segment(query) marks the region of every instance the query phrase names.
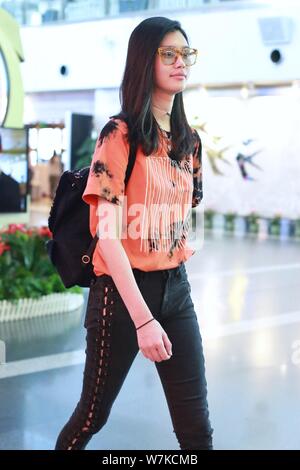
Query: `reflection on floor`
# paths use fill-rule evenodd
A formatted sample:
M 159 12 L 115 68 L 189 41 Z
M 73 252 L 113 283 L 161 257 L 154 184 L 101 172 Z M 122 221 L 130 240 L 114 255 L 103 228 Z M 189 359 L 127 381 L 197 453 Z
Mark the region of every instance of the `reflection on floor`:
M 224 238 L 207 236 L 202 251 L 197 252 L 186 264 L 192 289 L 192 295 L 202 331 L 205 350 L 210 409 L 216 449 L 299 449 L 298 431 L 300 419 L 299 397 L 300 393 L 300 268 L 299 243 Z M 1 399 L 0 404 L 0 449 L 52 449 L 58 432 L 72 411 L 79 397 L 82 379 L 85 341 L 85 331 L 83 327 L 83 311 L 65 315 L 58 315 L 21 322 L 0 324 L 0 338 L 6 342 L 8 364 L 0 366 Z M 112 409 L 108 423 L 90 442 L 88 449 L 179 449 L 169 416 L 162 389 L 153 364 L 139 354 Z

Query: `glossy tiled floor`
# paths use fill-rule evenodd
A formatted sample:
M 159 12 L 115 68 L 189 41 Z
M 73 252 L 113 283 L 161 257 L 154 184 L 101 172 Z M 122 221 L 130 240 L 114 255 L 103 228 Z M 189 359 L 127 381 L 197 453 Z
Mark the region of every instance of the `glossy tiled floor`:
M 300 244 L 295 242 L 261 241 L 207 236 L 203 247 L 186 264 L 192 289 L 192 295 L 201 326 L 205 349 L 211 420 L 215 430 L 214 441 L 216 449 L 300 449 L 299 427 L 300 417 Z M 82 326 L 84 310 L 72 314 L 58 315 L 22 322 L 0 324 L 0 338 L 5 341 L 7 349 L 7 364 L 0 367 L 0 449 L 52 449 L 58 432 L 72 411 L 79 398 L 83 368 L 85 331 Z M 154 365 L 139 354 L 115 403 L 108 424 L 92 439 L 89 449 L 178 449 L 161 386 Z

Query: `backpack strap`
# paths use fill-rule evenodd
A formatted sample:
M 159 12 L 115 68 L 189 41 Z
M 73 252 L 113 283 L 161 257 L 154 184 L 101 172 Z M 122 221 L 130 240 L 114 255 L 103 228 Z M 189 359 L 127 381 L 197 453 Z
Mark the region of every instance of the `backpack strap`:
M 90 244 L 88 249 L 85 254 L 81 258 L 83 265 L 89 264 L 91 260 L 98 241 L 98 237 L 96 234 Z
M 134 166 L 136 154 L 136 144 L 135 142 L 130 144 L 129 154 L 128 163 L 126 171 L 125 180 L 125 187 L 126 187 L 132 172 Z

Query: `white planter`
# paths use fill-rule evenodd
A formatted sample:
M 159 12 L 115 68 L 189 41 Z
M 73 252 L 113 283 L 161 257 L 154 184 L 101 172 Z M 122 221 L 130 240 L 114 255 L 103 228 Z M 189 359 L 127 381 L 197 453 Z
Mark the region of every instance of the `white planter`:
M 235 218 L 234 231 L 235 236 L 240 237 L 244 237 L 246 232 L 246 225 L 245 218 L 241 216 L 238 216 Z
M 268 237 L 268 220 L 264 218 L 259 218 L 258 223 L 259 224 L 258 239 L 262 240 L 266 240 Z
M 289 238 L 290 234 L 290 228 L 291 222 L 290 220 L 286 218 L 282 218 L 280 222 L 280 239 L 282 240 L 286 240 Z
M 59 293 L 51 294 L 35 299 L 21 299 L 14 303 L 10 301 L 4 300 L 0 301 L 0 322 L 4 322 L 13 320 L 24 319 L 72 311 L 80 307 L 84 303 L 84 298 L 82 294 L 80 294 L 65 292 L 67 293 Z

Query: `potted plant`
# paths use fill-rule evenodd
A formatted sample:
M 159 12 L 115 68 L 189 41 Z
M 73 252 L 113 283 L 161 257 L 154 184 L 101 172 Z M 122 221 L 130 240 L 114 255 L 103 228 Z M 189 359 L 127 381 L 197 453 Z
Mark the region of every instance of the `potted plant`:
M 92 135 L 86 138 L 76 153 L 77 160 L 75 165 L 76 169 L 79 169 L 90 166 L 95 148 L 96 142 L 97 142 L 97 138 L 98 137 L 93 134 Z
M 213 227 L 213 220 L 215 213 L 215 211 L 211 209 L 207 209 L 209 210 L 205 210 L 204 215 L 204 225 L 205 229 L 211 230 Z
M 273 217 L 273 218 L 269 220 L 269 234 L 274 236 L 278 236 L 280 235 L 281 219 L 281 215 L 277 214 Z
M 235 222 L 236 214 L 234 213 L 227 213 L 225 214 L 224 215 L 224 227 L 226 232 L 234 232 L 235 226 Z
M 51 233 L 47 227 L 29 228 L 22 224 L 12 224 L 0 232 L 0 321 L 22 318 L 29 318 L 33 316 L 68 311 L 78 308 L 83 302 L 82 288 L 77 287 L 66 290 L 59 276 L 49 260 L 45 247 L 45 242 L 51 238 Z
M 300 240 L 300 218 L 294 221 L 294 226 L 293 235 L 295 238 L 299 238 Z
M 259 216 L 256 212 L 252 211 L 250 214 L 245 217 L 246 221 L 246 225 L 247 231 L 249 234 L 257 234 L 259 230 Z

